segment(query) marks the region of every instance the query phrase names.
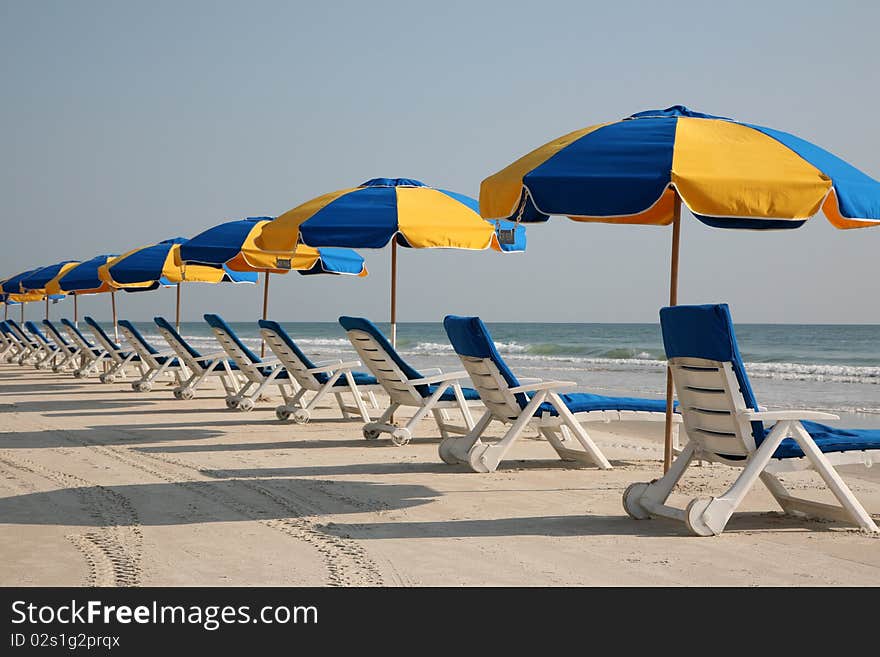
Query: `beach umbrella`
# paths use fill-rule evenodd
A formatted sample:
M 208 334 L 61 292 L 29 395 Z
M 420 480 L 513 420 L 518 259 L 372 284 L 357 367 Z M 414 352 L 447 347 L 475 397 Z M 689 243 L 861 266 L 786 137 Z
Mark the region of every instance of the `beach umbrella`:
M 477 250 L 493 249 L 500 252 L 515 252 L 525 250 L 525 230 L 509 222 L 490 223 L 480 217 L 476 200 L 461 194 L 428 186 L 418 180 L 399 178 L 375 178 L 355 187 L 322 195 L 290 210 L 264 226 L 254 244 L 265 253 L 254 255 L 245 249 L 244 254 L 247 259 L 263 260 L 269 267 L 302 244 L 313 247 L 382 248 L 391 243 L 391 342 L 396 345 L 396 306 L 397 246 L 412 248 L 451 248 Z
M 129 291 L 154 290 L 161 286 L 175 286 L 177 291 L 176 300 L 176 325 L 179 331 L 181 303 L 181 287 L 184 282 L 218 283 L 222 282 L 245 283 L 255 283 L 258 275 L 248 272 L 235 272 L 223 266 L 185 265 L 181 262 L 178 253 L 181 245 L 187 241 L 184 237 L 177 237 L 154 244 L 136 248 L 121 255 L 97 269 L 99 277 L 111 286 Z
M 115 288 L 100 279 L 98 269 L 118 256 L 110 254 L 96 256 L 80 263 L 59 274 L 46 283 L 46 291 L 50 294 L 67 294 L 73 297 L 74 303 L 74 322 L 78 327 L 78 296 L 87 294 L 110 293 L 114 332 L 118 341 L 118 329 L 116 321 Z
M 699 221 L 714 228 L 773 230 L 798 228 L 821 209 L 829 221 L 840 230 L 880 225 L 880 183 L 824 149 L 786 132 L 689 110 L 681 105 L 662 110 L 648 110 L 620 120 L 578 130 L 543 145 L 481 182 L 480 211 L 484 218 L 531 222 L 546 221 L 550 215 L 563 215 L 580 222 L 673 226 L 669 304 L 676 305 L 681 212 L 683 203 Z M 673 394 L 671 375 L 667 370 L 667 416 L 664 469 L 671 464 L 671 419 Z
M 46 289 L 47 284 L 55 278 L 62 275 L 80 263 L 78 261 L 70 260 L 66 260 L 49 266 L 41 268 L 21 280 L 20 286 L 26 293 L 43 295 L 45 302 L 45 319 L 49 320 L 49 304 L 50 300 L 57 300 L 65 298 L 63 294 L 49 294 Z
M 362 257 L 350 249 L 330 248 L 316 249 L 299 245 L 291 258 L 273 259 L 270 267 L 264 257 L 261 264 L 256 256 L 260 251 L 255 244 L 255 240 L 266 224 L 272 221 L 273 217 L 256 217 L 225 222 L 209 228 L 181 245 L 178 253 L 182 263 L 223 266 L 233 271 L 244 272 L 262 272 L 264 276 L 262 318 L 267 320 L 269 278 L 272 273 L 285 274 L 292 270 L 304 275 L 325 274 L 367 276 L 367 271 Z M 261 346 L 261 356 L 265 354 L 265 342 Z M 250 253 L 253 259 L 253 265 L 244 252 Z
M 12 276 L 0 283 L 0 294 L 3 294 L 7 301 L 20 304 L 21 317 L 21 321 L 24 322 L 25 314 L 25 305 L 30 302 L 39 301 L 43 300 L 44 295 L 42 294 L 27 292 L 22 289 L 21 282 L 29 276 L 36 273 L 41 268 L 37 268 L 28 270 Z

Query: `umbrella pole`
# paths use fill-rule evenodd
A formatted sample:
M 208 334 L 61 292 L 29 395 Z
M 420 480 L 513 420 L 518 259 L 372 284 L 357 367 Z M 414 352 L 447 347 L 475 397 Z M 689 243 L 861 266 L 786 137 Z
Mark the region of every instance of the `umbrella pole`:
M 74 324 L 78 329 L 78 295 L 74 294 L 73 296 L 74 300 Z
M 45 319 L 49 321 L 49 299 L 48 294 L 45 299 Z
M 262 316 L 263 321 L 267 319 L 268 303 L 268 293 L 270 272 L 266 271 L 264 281 L 263 299 Z M 261 342 L 261 359 L 265 357 L 265 341 L 264 338 Z
M 181 289 L 182 283 L 179 282 L 177 285 L 176 296 L 176 320 L 175 325 L 176 331 L 180 332 L 180 320 L 181 298 Z
M 390 313 L 391 335 L 391 344 L 396 350 L 396 338 L 397 328 L 396 321 L 397 265 L 397 242 L 396 235 L 392 242 L 391 263 L 391 297 L 390 301 L 391 305 Z
M 25 320 L 25 302 L 21 302 L 20 306 L 21 306 L 20 314 L 21 316 L 21 323 L 24 324 Z
M 676 192 L 675 197 L 672 242 L 669 306 L 677 306 L 679 261 L 681 216 L 681 200 Z M 664 473 L 671 468 L 673 447 L 672 433 L 673 423 L 674 391 L 671 368 L 667 365 L 666 390 L 666 408 L 664 446 Z
M 115 340 L 118 344 L 119 341 L 118 332 L 117 315 L 115 297 L 115 291 L 111 291 L 112 320 L 113 322 Z

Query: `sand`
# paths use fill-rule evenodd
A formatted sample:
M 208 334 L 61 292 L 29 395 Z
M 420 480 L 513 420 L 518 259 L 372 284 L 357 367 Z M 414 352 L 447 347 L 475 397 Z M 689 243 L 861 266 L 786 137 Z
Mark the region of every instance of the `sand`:
M 610 424 L 591 427 L 591 434 L 615 466 L 609 472 L 562 463 L 544 441 L 522 440 L 495 474 L 478 474 L 440 462 L 434 423 L 425 420 L 410 446 L 397 448 L 386 439 L 369 443 L 361 437 L 359 422 L 341 422 L 335 409 L 321 408 L 308 426 L 276 421 L 271 400 L 249 413 L 226 410 L 220 389 L 201 391 L 193 401 L 176 401 L 164 383 L 149 393 L 136 393 L 125 383 L 107 385 L 4 363 L 0 368 L 0 585 L 235 585 L 404 586 L 437 585 L 880 585 L 880 540 L 843 525 L 784 516 L 760 484 L 753 489 L 723 536 L 693 538 L 683 525 L 664 520 L 634 521 L 623 512 L 620 496 L 628 484 L 660 475 L 662 424 Z M 723 490 L 735 471 L 716 465 L 692 468 L 673 501 Z M 874 517 L 880 510 L 879 468 L 846 467 L 843 476 Z M 784 477 L 804 495 L 826 500 L 830 497 L 815 473 L 800 473 Z

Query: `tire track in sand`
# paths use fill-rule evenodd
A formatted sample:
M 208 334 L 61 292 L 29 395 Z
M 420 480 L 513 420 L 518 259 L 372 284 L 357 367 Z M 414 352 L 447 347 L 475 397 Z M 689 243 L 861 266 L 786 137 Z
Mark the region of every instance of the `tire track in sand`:
M 140 582 L 141 572 L 142 532 L 137 514 L 128 498 L 111 489 L 71 474 L 51 469 L 33 461 L 4 452 L 0 457 L 0 463 L 11 469 L 20 471 L 39 477 L 68 489 L 78 496 L 83 507 L 96 524 L 96 528 L 83 534 L 71 534 L 66 537 L 83 555 L 89 571 L 85 584 L 89 586 L 134 586 Z

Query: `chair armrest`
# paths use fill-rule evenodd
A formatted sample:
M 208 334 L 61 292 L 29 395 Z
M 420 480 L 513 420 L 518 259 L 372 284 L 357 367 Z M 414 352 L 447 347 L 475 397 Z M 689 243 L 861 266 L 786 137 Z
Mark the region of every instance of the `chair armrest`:
M 442 372 L 441 368 L 428 368 L 422 370 L 423 375 L 432 376 L 438 375 L 442 373 Z
M 442 373 L 418 379 L 412 379 L 407 382 L 413 385 L 425 385 L 434 383 L 447 382 L 467 378 L 468 374 L 464 371 Z
M 332 372 L 338 370 L 352 369 L 361 365 L 359 360 L 344 362 L 341 359 L 322 367 L 317 367 L 307 370 L 308 373 L 313 374 L 328 372 Z
M 314 362 L 315 368 L 323 368 L 330 365 L 335 364 L 339 365 L 339 364 L 343 363 L 342 359 L 328 359 L 327 360 L 323 360 Z
M 531 391 L 559 389 L 572 388 L 577 386 L 577 382 L 565 381 L 539 381 L 531 384 L 518 386 L 510 389 L 509 392 L 516 394 Z
M 816 411 L 802 410 L 759 411 L 747 410 L 739 412 L 737 415 L 749 421 L 789 421 L 793 420 L 797 421 L 802 420 L 840 420 L 839 416 L 834 414 Z
M 522 385 L 528 384 L 539 383 L 543 381 L 542 379 L 535 377 L 517 377 Z
M 219 351 L 207 354 L 203 354 L 199 357 L 193 360 L 200 361 L 211 361 L 219 359 L 227 359 L 226 351 Z

